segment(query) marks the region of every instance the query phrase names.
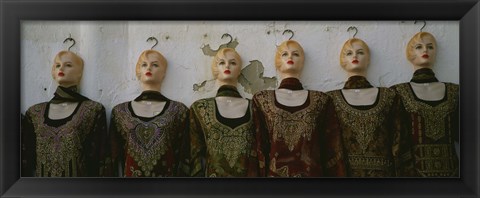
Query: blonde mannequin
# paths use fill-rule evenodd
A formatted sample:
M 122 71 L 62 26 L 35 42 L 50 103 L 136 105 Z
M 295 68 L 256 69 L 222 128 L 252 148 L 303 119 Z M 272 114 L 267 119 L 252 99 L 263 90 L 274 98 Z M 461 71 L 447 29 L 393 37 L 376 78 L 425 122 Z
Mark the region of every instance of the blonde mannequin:
M 407 46 L 406 51 L 407 58 L 412 65 L 415 71 L 419 69 L 426 68 L 432 68 L 436 58 L 436 52 L 437 44 L 435 38 L 430 33 L 424 32 L 420 32 L 412 37 Z M 412 88 L 417 97 L 423 100 L 430 101 L 436 101 L 440 100 L 444 97 L 445 93 L 445 84 L 440 82 L 419 83 L 409 82 Z
M 143 91 L 155 91 L 160 92 L 162 83 L 166 73 L 167 67 L 167 62 L 165 58 L 157 51 L 153 50 L 146 50 L 140 55 L 136 65 L 136 76 L 140 81 Z M 152 117 L 158 115 L 165 108 L 166 101 L 157 101 L 148 99 L 146 100 L 136 101 L 132 101 L 132 106 L 134 113 L 140 116 L 145 117 Z
M 55 56 L 54 60 L 54 64 L 52 65 L 52 69 L 51 73 L 53 78 L 58 84 L 58 85 L 66 88 L 78 85 L 81 79 L 83 72 L 84 63 L 81 57 L 72 52 L 68 51 L 61 51 Z M 50 104 L 49 108 L 48 117 L 55 120 L 62 119 L 68 117 L 73 113 L 77 106 L 79 102 L 63 102 L 56 104 L 54 103 Z
M 183 103 L 169 99 L 160 93 L 161 88 L 167 69 L 167 62 L 161 53 L 155 50 L 145 50 L 140 55 L 135 68 L 137 78 L 140 82 L 143 91 L 138 97 L 131 101 L 124 102 L 117 105 L 112 109 L 112 113 L 110 125 L 110 137 L 112 166 L 108 173 L 108 175 L 126 177 L 167 177 L 183 175 L 178 169 L 182 159 L 180 152 L 182 145 L 182 141 L 185 136 L 188 119 L 188 109 Z
M 190 110 L 189 141 L 186 144 L 190 146 L 189 160 L 190 168 L 189 176 L 202 177 L 237 177 L 256 176 L 254 175 L 248 175 L 247 169 L 257 162 L 252 154 L 254 150 L 252 146 L 254 137 L 253 122 L 251 112 L 251 105 L 249 100 L 242 97 L 236 88 L 242 65 L 241 59 L 238 53 L 232 48 L 222 48 L 217 53 L 213 59 L 211 66 L 212 73 L 219 87 L 216 96 L 197 100 L 191 105 Z
M 370 62 L 370 52 L 367 44 L 359 39 L 353 38 L 346 41 L 342 48 L 340 56 L 340 63 L 343 69 L 346 71 L 349 78 L 353 76 L 366 76 L 366 71 Z M 352 105 L 371 105 L 375 103 L 378 93 L 378 88 L 371 87 L 373 88 L 349 89 L 343 89 L 341 90 L 347 102 Z
M 303 48 L 295 41 L 290 40 L 284 42 L 277 47 L 275 58 L 275 64 L 276 68 L 281 80 L 288 78 L 295 78 L 299 79 L 304 66 L 304 60 L 305 58 Z M 307 99 L 308 95 L 308 90 L 292 90 L 284 88 L 280 88 L 275 91 L 275 95 L 278 102 L 283 105 L 292 107 L 293 106 L 299 106 L 305 103 Z
M 238 83 L 238 77 L 240 76 L 242 64 L 241 58 L 235 50 L 230 48 L 222 48 L 216 55 L 212 64 L 212 72 L 216 80 L 217 86 L 230 85 L 236 87 Z M 247 110 L 249 104 L 247 99 L 243 98 L 234 97 L 228 96 L 216 96 L 215 99 L 219 112 L 223 117 L 230 118 L 238 118 L 244 116 Z

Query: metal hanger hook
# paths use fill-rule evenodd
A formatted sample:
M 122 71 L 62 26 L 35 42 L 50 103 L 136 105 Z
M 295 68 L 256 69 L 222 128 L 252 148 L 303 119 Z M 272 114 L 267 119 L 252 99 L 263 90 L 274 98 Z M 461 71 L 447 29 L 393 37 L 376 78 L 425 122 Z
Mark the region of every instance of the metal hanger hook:
M 233 38 L 230 34 L 226 33 L 222 35 L 221 39 L 222 39 L 228 36 L 230 39 L 231 40 L 227 43 L 225 44 L 228 44 L 232 42 L 233 40 Z
M 150 37 L 145 41 L 149 42 L 151 40 L 155 40 L 155 44 L 150 48 L 152 49 L 158 44 L 158 40 L 154 37 L 152 37 L 154 36 Z
M 294 32 L 292 30 L 288 29 L 286 30 L 281 34 L 283 35 L 288 32 L 292 33 L 291 34 L 291 35 L 288 40 L 291 40 L 293 38 L 294 34 Z
M 424 24 L 421 28 L 420 31 L 421 33 L 426 25 L 426 20 L 423 20 Z M 414 23 L 415 25 L 417 22 L 417 20 L 415 20 Z
M 350 26 L 347 30 L 348 33 L 350 30 L 355 30 L 355 32 L 352 38 L 356 38 L 355 37 L 358 32 L 358 29 L 354 26 Z
M 76 44 L 75 40 L 71 37 L 71 34 L 69 34 L 69 37 L 64 40 L 63 43 L 66 43 L 68 41 L 73 41 L 73 43 L 68 49 L 69 52 L 71 48 L 72 47 Z

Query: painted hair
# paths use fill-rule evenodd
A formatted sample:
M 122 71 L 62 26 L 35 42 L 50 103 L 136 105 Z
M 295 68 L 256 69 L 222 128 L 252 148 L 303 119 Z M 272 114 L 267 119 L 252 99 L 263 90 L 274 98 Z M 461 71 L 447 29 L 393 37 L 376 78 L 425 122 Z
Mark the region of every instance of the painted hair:
M 359 45 L 362 45 L 366 54 L 370 54 L 370 51 L 368 45 L 362 40 L 357 38 L 353 38 L 346 41 L 343 46 L 340 53 L 340 64 L 342 68 L 345 68 L 347 64 L 347 62 L 345 56 L 347 50 L 353 48 L 353 43 L 357 42 L 361 44 Z M 367 66 L 370 62 L 370 56 L 367 56 Z
M 144 50 L 140 55 L 137 62 L 135 70 L 136 72 L 137 79 L 140 79 L 141 73 L 141 66 L 143 63 L 143 61 L 147 59 L 148 55 L 155 55 L 159 58 L 160 64 L 161 65 L 165 67 L 167 67 L 167 61 L 163 55 L 159 52 L 155 50 Z
M 433 41 L 434 48 L 436 48 L 437 44 L 435 37 L 430 33 L 426 32 L 418 32 L 411 38 L 407 45 L 406 52 L 406 57 L 411 63 L 415 58 L 416 56 L 414 52 L 415 46 L 416 43 L 420 42 L 423 38 L 427 37 L 431 37 Z
M 232 48 L 223 48 L 219 50 L 214 57 L 211 66 L 211 68 L 214 79 L 216 79 L 219 73 L 219 71 L 217 65 L 219 62 L 221 58 L 225 57 L 226 53 L 228 52 L 232 52 L 235 58 L 238 62 L 237 63 L 241 68 L 242 64 L 242 61 L 240 56 L 236 50 Z
M 304 51 L 302 47 L 297 41 L 292 40 L 289 40 L 282 42 L 277 48 L 275 56 L 275 66 L 277 70 L 281 67 L 282 63 L 282 58 L 281 60 L 282 52 L 287 49 L 288 49 L 288 47 L 293 45 L 297 47 L 300 50 L 301 56 L 302 54 L 304 58 Z

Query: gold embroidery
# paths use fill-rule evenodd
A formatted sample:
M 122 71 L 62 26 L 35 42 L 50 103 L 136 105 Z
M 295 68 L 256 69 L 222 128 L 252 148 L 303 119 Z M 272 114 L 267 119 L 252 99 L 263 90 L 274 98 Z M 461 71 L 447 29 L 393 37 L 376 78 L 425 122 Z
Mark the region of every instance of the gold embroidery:
M 310 103 L 307 108 L 291 113 L 276 106 L 275 101 L 274 91 L 269 91 L 264 94 L 257 94 L 258 100 L 261 103 L 264 113 L 272 116 L 268 116 L 266 122 L 269 128 L 272 128 L 273 134 L 273 142 L 282 141 L 287 145 L 289 150 L 293 151 L 295 147 L 300 141 L 303 138 L 310 142 L 312 133 L 317 125 L 316 115 L 318 114 L 319 109 L 323 109 L 322 107 L 327 103 L 327 96 L 319 94 L 320 92 L 309 91 L 309 97 Z
M 35 105 L 32 112 L 34 115 L 30 116 L 35 129 L 36 137 L 36 149 L 37 159 L 36 175 L 49 175 L 52 177 L 61 177 L 64 172 L 66 176 L 73 176 L 77 175 L 76 166 L 84 163 L 80 158 L 82 151 L 82 144 L 85 140 L 86 136 L 93 131 L 93 127 L 95 122 L 95 116 L 102 108 L 100 104 L 93 101 L 85 101 L 80 104 L 77 114 L 73 115 L 72 119 L 63 125 L 58 127 L 54 127 L 44 124 L 44 114 L 47 107 L 47 103 Z M 70 162 L 72 163 L 72 171 L 70 174 L 69 170 Z
M 356 155 L 348 155 L 349 164 L 352 169 L 356 169 L 377 170 L 387 170 L 393 165 L 392 161 L 383 156 L 376 156 Z
M 249 154 L 254 140 L 253 135 L 253 123 L 251 114 L 250 116 L 250 120 L 233 129 L 223 124 L 216 119 L 215 102 L 213 98 L 208 100 L 201 100 L 195 104 L 195 108 L 198 112 L 197 117 L 203 120 L 202 124 L 202 128 L 206 129 L 205 136 L 208 152 L 210 152 L 214 155 L 221 155 L 225 157 L 230 167 L 233 168 L 238 161 L 238 159 Z
M 422 145 L 417 145 L 415 148 L 415 163 L 418 171 L 422 176 L 426 177 L 445 176 L 454 176 L 458 169 L 458 162 L 454 153 L 451 145 L 447 144 L 426 144 Z
M 370 109 L 366 110 L 359 110 L 352 107 L 345 101 L 342 95 L 341 90 L 337 90 L 330 93 L 334 101 L 337 114 L 340 119 L 342 126 L 346 126 L 353 131 L 356 139 L 363 153 L 365 153 L 369 145 L 373 138 L 375 130 L 381 125 L 382 125 L 385 119 L 385 115 L 389 112 L 392 105 L 393 99 L 395 95 L 394 91 L 384 88 L 379 88 L 379 92 L 378 94 L 379 100 L 378 104 L 374 107 Z
M 182 104 L 171 100 L 164 114 L 156 117 L 152 120 L 146 122 L 131 116 L 132 114 L 128 107 L 128 102 L 121 104 L 114 108 L 115 116 L 115 123 L 122 136 L 126 141 L 126 145 L 121 145 L 128 147 L 127 153 L 133 157 L 138 166 L 145 176 L 155 176 L 152 171 L 162 157 L 170 147 L 171 142 L 173 137 L 172 133 L 179 133 L 174 129 L 177 129 L 180 123 L 178 119 L 184 120 L 187 110 Z
M 451 112 L 455 111 L 455 105 L 457 102 L 458 86 L 454 86 L 448 83 L 445 83 L 446 90 L 447 94 L 447 100 L 436 106 L 431 106 L 425 103 L 418 101 L 414 98 L 414 94 L 410 87 L 408 83 L 397 85 L 397 89 L 404 101 L 405 109 L 409 112 L 419 114 L 423 118 L 425 127 L 424 126 L 424 131 L 425 135 L 435 141 L 445 136 L 446 131 L 445 130 L 446 118 Z

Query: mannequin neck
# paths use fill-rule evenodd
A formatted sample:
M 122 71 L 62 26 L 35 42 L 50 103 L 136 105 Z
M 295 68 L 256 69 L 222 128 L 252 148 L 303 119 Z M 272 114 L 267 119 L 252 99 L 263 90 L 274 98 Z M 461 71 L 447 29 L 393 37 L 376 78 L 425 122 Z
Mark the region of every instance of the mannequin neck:
M 161 84 L 142 84 L 142 90 L 144 91 L 148 91 L 148 90 L 152 91 L 156 91 L 160 92 L 161 88 Z
M 353 76 L 361 76 L 366 77 L 366 72 L 364 71 L 357 71 L 355 72 L 349 72 L 347 73 L 348 77 L 346 78 L 349 78 Z
M 221 81 L 217 79 L 217 82 L 216 80 L 218 87 L 220 87 L 224 85 L 229 85 L 234 86 L 236 87 L 238 83 L 238 80 L 222 81 Z
M 298 73 L 280 73 L 280 81 L 286 78 L 295 78 L 300 79 L 300 75 L 302 74 Z
M 413 66 L 414 70 L 415 71 L 419 69 L 426 68 L 432 69 L 432 66 L 430 65 L 425 66 L 423 65 L 415 65 Z
M 67 87 L 77 86 L 77 88 L 79 83 L 77 82 L 73 82 L 75 83 L 59 83 L 58 85 L 62 87 L 69 88 Z

